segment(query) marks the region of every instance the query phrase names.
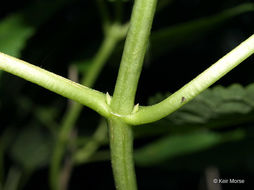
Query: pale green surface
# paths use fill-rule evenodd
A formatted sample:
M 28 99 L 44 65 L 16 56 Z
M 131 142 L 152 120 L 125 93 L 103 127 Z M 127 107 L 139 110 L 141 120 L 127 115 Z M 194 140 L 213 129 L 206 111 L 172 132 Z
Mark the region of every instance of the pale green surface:
M 145 138 L 151 136 L 156 136 L 169 134 L 176 133 L 184 133 L 194 131 L 201 129 L 221 129 L 234 126 L 240 126 L 244 128 L 246 124 L 253 122 L 254 100 L 254 84 L 252 83 L 245 87 L 239 84 L 233 84 L 227 87 L 225 87 L 218 85 L 212 88 L 207 89 L 196 97 L 191 101 L 183 106 L 179 109 L 159 121 L 145 125 L 146 126 L 136 127 L 134 128 L 134 132 L 135 138 Z M 163 100 L 168 97 L 168 93 L 163 94 L 158 93 L 150 98 L 149 99 L 148 104 L 151 105 L 155 104 Z
M 158 120 L 168 115 L 178 109 L 185 104 L 191 100 L 203 91 L 222 77 L 254 53 L 254 34 L 250 37 L 233 50 L 218 61 L 179 90 L 161 102 L 157 104 L 140 108 L 137 113 L 126 116 L 121 117 L 128 123 L 134 125 L 138 125 L 153 122 Z M 184 102 L 182 100 L 184 96 Z
M 97 53 L 94 57 L 91 65 L 89 69 L 85 74 L 81 82 L 82 84 L 90 87 L 94 84 L 106 62 L 116 46 L 119 41 L 125 37 L 127 30 L 128 25 L 124 25 L 112 24 L 107 29 L 105 38 L 102 43 Z M 58 185 L 60 172 L 60 167 L 63 155 L 65 150 L 66 144 L 69 138 L 69 135 L 74 126 L 76 121 L 80 114 L 82 109 L 82 105 L 74 102 L 66 112 L 63 118 L 60 130 L 53 153 L 50 170 L 50 182 L 52 189 L 58 189 Z M 78 162 L 85 162 L 87 157 L 83 156 L 79 156 Z M 82 152 L 82 149 L 79 153 L 79 155 L 85 155 L 90 154 Z M 87 150 L 86 145 L 83 149 L 83 151 Z M 106 103 L 106 99 L 102 101 L 105 101 L 102 103 Z M 91 144 L 96 144 L 95 142 Z M 80 160 L 83 158 L 85 160 Z
M 137 189 L 136 179 L 133 158 L 133 141 L 132 128 L 119 118 L 119 114 L 130 114 L 133 109 L 135 96 L 139 78 L 143 63 L 144 57 L 146 51 L 154 14 L 156 8 L 157 0 L 135 0 L 131 18 L 130 27 L 128 32 L 120 67 L 113 97 L 110 103 L 111 112 L 112 116 L 108 119 L 109 123 L 111 158 L 116 189 L 121 190 L 133 190 Z
M 111 160 L 113 171 L 116 189 L 121 190 L 125 190 L 129 189 L 132 190 L 136 190 L 137 188 L 135 172 L 134 166 L 133 155 L 133 137 L 132 130 L 131 126 L 128 125 L 117 118 L 111 118 L 113 119 L 109 119 L 108 124 L 109 122 L 110 140 Z
M 134 6 L 131 18 L 130 28 L 129 29 L 126 40 L 123 54 L 120 67 L 116 84 L 111 105 L 112 111 L 118 114 L 127 114 L 131 112 L 133 108 L 136 91 L 141 71 L 149 37 L 157 1 L 155 0 L 136 0 Z
M 109 114 L 107 105 L 105 102 L 105 94 L 95 90 L 89 88 L 74 82 L 55 74 L 23 61 L 7 55 L 0 52 L 0 69 L 20 77 L 25 79 L 36 84 L 54 92 L 63 96 L 69 98 L 89 107 L 101 114 L 105 116 Z
M 135 125 L 152 122 L 164 117 L 179 108 L 227 73 L 254 52 L 254 38 L 253 36 L 208 69 L 167 99 L 155 105 L 146 107 L 141 107 L 133 113 L 134 101 L 138 81 L 149 35 L 156 1 L 150 0 L 136 0 L 129 32 L 126 43 L 118 78 L 114 94 L 109 110 L 105 95 L 99 92 L 70 81 L 59 76 L 32 65 L 25 62 L 0 53 L 0 69 L 1 69 L 23 78 L 46 88 L 61 95 L 74 100 L 93 109 L 105 117 L 109 118 L 110 126 L 112 157 L 112 161 L 115 178 L 118 189 L 136 189 L 134 166 L 132 159 L 132 133 L 131 128 L 127 123 Z M 79 104 L 73 104 L 75 105 L 70 112 L 70 117 L 65 120 L 64 124 L 72 127 L 81 108 Z M 70 130 L 69 126 L 60 133 L 60 141 L 65 142 Z M 98 66 L 94 71 L 98 73 L 102 66 Z M 59 155 L 64 151 L 60 149 L 56 149 Z M 96 56 L 100 62 L 105 60 Z M 91 76 L 91 81 L 95 81 L 94 76 Z M 104 47 L 112 47 L 112 44 Z

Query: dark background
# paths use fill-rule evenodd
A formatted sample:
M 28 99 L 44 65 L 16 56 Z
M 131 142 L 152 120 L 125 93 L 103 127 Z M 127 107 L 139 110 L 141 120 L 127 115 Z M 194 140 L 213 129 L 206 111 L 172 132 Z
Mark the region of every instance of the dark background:
M 50 13 L 47 7 L 39 6 L 50 0 L 25 0 L 21 1 L 9 0 L 5 5 L 0 7 L 0 18 L 3 19 L 16 12 L 22 12 L 26 23 L 36 28 L 36 32 L 27 41 L 25 47 L 21 50 L 20 58 L 58 74 L 66 77 L 68 67 L 73 61 L 90 59 L 95 53 L 103 38 L 100 18 L 94 1 L 87 1 L 75 0 L 62 3 Z M 136 99 L 136 103 L 147 104 L 148 98 L 159 92 L 163 93 L 174 92 L 254 33 L 254 12 L 240 14 L 205 32 L 197 31 L 195 35 L 191 34 L 179 44 L 169 47 L 155 46 L 150 42 L 141 76 Z M 253 133 L 253 123 L 249 123 L 243 127 L 251 135 L 239 142 L 230 142 L 204 150 L 181 156 L 171 159 L 163 163 L 148 167 L 137 166 L 136 170 L 139 189 L 207 189 L 205 175 L 206 168 L 215 167 L 219 169 L 221 178 L 236 178 L 245 179 L 247 183 L 232 185 L 228 184 L 222 185 L 222 189 L 252 189 L 254 177 L 254 153 L 252 149 L 254 142 L 251 133 Z M 43 134 L 48 132 L 41 122 L 36 119 L 30 120 L 34 116 L 32 111 L 38 107 L 55 107 L 58 113 L 56 122 L 60 121 L 66 107 L 66 100 L 55 94 L 9 74 L 5 73 L 1 76 L 0 87 L 0 96 L 1 102 L 0 113 L 1 117 L 0 124 L 2 133 L 11 126 L 17 135 L 28 126 L 39 127 Z M 219 13 L 224 10 L 243 3 L 253 2 L 249 0 L 177 0 L 158 11 L 154 20 L 153 31 Z M 111 167 L 109 160 L 79 166 L 75 168 L 69 185 L 70 189 L 114 189 Z M 119 44 L 103 70 L 94 87 L 95 89 L 113 94 L 114 86 L 121 56 L 122 44 Z M 254 60 L 253 56 L 247 60 L 216 83 L 225 86 L 235 83 L 239 83 L 244 86 L 254 82 Z M 48 166 L 45 165 L 34 172 L 24 185 L 24 189 L 48 189 Z M 82 134 L 88 134 L 94 130 L 98 117 L 95 113 L 85 108 L 76 126 Z M 21 166 L 6 152 L 4 157 L 5 175 L 12 165 Z M 132 2 L 124 2 L 124 20 L 129 20 Z M 135 147 L 139 147 L 159 137 L 150 137 L 135 141 Z M 29 111 L 25 111 L 21 104 L 23 96 L 30 101 Z M 163 53 L 154 53 L 156 49 L 164 49 Z M 113 12 L 114 6 L 108 2 L 109 9 Z M 86 129 L 82 128 L 85 122 L 90 126 Z M 235 126 L 224 130 L 230 130 L 243 126 Z M 13 146 L 11 141 L 9 147 Z

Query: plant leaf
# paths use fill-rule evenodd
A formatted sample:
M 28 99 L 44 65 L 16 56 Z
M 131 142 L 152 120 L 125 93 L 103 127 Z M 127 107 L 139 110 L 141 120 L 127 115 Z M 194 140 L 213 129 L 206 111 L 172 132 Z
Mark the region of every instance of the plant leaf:
M 3 188 L 5 190 L 17 190 L 18 188 L 18 186 L 21 180 L 22 172 L 21 173 L 20 169 L 13 167 L 12 166 L 9 170 L 7 178 L 5 184 Z
M 10 157 L 19 164 L 26 170 L 31 171 L 47 164 L 49 158 L 52 142 L 52 141 L 49 137 L 42 133 L 42 131 L 38 128 L 34 126 L 29 127 L 31 128 L 27 128 L 21 131 L 18 135 L 12 146 L 10 150 Z
M 67 0 L 58 0 L 53 2 L 37 2 L 33 3 L 27 8 L 22 12 L 17 12 L 13 14 L 8 16 L 0 22 L 0 52 L 2 52 L 15 57 L 21 57 L 21 52 L 26 45 L 27 40 L 34 34 L 36 29 L 38 25 L 44 22 L 56 11 L 68 2 Z M 4 73 L 0 70 L 0 77 Z M 30 16 L 33 15 L 33 17 Z M 29 17 L 29 22 L 28 20 Z
M 234 84 L 228 87 L 216 86 L 203 92 L 193 100 L 175 112 L 160 121 L 145 127 L 138 127 L 134 128 L 135 133 L 135 137 L 164 134 L 165 136 L 140 148 L 135 151 L 135 155 L 136 163 L 141 166 L 150 166 L 155 164 L 159 164 L 164 161 L 188 154 L 193 153 L 207 149 L 225 142 L 239 140 L 245 138 L 245 132 L 242 128 L 240 131 L 239 129 L 227 132 L 212 132 L 206 129 L 212 128 L 216 128 L 241 124 L 241 128 L 246 123 L 254 120 L 253 114 L 254 110 L 254 84 L 250 84 L 245 88 L 239 84 Z M 153 104 L 158 102 L 168 96 L 168 92 L 165 96 L 158 94 L 151 98 L 150 99 L 149 104 Z M 167 135 L 170 131 L 171 135 Z
M 195 98 L 195 99 L 188 103 L 178 110 L 165 118 L 153 124 L 149 124 L 144 127 L 138 127 L 134 128 L 136 138 L 137 137 L 148 136 L 152 135 L 153 136 L 170 132 L 177 132 L 190 131 L 194 129 L 203 128 L 220 128 L 234 125 L 243 124 L 254 120 L 253 116 L 254 108 L 254 84 L 251 84 L 244 88 L 244 87 L 239 84 L 233 84 L 228 87 L 216 86 L 212 88 L 206 90 Z M 168 92 L 166 95 L 158 94 L 153 97 L 149 99 L 149 104 L 154 104 L 168 97 Z
M 32 37 L 31 36 L 34 32 L 34 28 L 25 23 L 21 14 L 17 13 L 9 16 L 0 23 L 0 48 L 1 52 L 17 57 L 20 57 L 20 53 L 22 49 L 23 49 L 28 38 Z
M 135 159 L 137 164 L 141 166 L 150 166 L 154 164 L 157 164 L 175 157 L 180 156 L 199 151 L 204 150 L 211 147 L 223 142 L 231 140 L 238 140 L 244 137 L 244 133 L 243 130 L 238 130 L 222 134 L 206 131 L 202 131 L 184 134 L 185 135 L 170 135 L 160 139 L 145 146 L 135 151 Z
M 78 71 L 83 74 L 86 74 L 89 70 L 92 64 L 92 59 L 88 59 L 86 60 L 72 61 L 74 62 L 70 63 L 76 66 L 77 66 Z

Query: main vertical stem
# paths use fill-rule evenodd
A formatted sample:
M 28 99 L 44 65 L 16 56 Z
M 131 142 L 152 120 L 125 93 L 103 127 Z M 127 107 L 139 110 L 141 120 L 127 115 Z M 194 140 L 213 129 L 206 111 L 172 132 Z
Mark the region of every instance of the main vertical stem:
M 139 79 L 148 42 L 153 19 L 156 6 L 158 0 L 135 0 L 131 18 L 130 27 L 127 36 L 126 40 L 123 54 L 119 71 L 114 93 L 111 105 L 113 111 L 119 114 L 128 114 L 132 111 L 134 103 L 136 91 Z
M 120 67 L 113 97 L 110 104 L 113 114 L 112 118 L 109 118 L 110 145 L 111 151 L 111 158 L 115 182 L 117 190 L 137 190 L 136 180 L 133 157 L 133 138 L 131 126 L 122 121 L 119 115 L 127 115 L 132 112 L 134 105 L 136 91 L 140 75 L 149 37 L 157 1 L 158 0 L 135 0 L 131 18 L 130 27 L 128 32 Z
M 133 138 L 131 126 L 129 126 L 121 121 L 117 119 L 110 119 L 109 121 L 110 139 L 111 159 L 113 170 L 115 182 L 116 189 L 121 190 L 135 190 L 137 189 L 135 172 L 133 158 Z

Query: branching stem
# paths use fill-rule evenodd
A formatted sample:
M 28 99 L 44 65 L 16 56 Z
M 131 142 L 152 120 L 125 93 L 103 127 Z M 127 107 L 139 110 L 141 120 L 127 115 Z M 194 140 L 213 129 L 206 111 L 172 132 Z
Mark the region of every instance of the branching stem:
M 113 97 L 110 103 L 110 107 L 112 111 L 112 116 L 108 118 L 109 123 L 110 139 L 111 158 L 116 188 L 120 190 L 133 190 L 137 189 L 135 172 L 133 158 L 133 140 L 132 127 L 119 118 L 118 115 L 130 114 L 134 108 L 134 103 L 137 86 L 143 63 L 144 56 L 146 51 L 154 14 L 157 2 L 157 0 L 135 0 L 135 1 L 132 13 L 130 27 L 128 32 L 120 67 Z
M 104 116 L 108 116 L 109 112 L 108 111 L 108 107 L 105 101 L 105 94 L 74 82 L 55 74 L 21 60 L 15 58 L 2 53 L 0 53 L 0 69 L 20 77 L 36 84 L 54 92 L 68 98 L 76 101 L 84 105 L 89 107 Z
M 246 40 L 237 47 L 214 64 L 206 70 L 173 94 L 166 99 L 159 103 L 151 106 L 141 107 L 138 112 L 129 115 L 123 118 L 126 122 L 133 125 L 137 125 L 154 122 L 166 116 L 175 111 L 185 104 L 191 100 L 218 80 L 254 53 L 254 35 Z
M 66 144 L 68 140 L 69 135 L 75 124 L 75 123 L 79 116 L 82 109 L 82 105 L 74 102 L 70 107 L 65 114 L 63 118 L 62 124 L 56 142 L 51 162 L 50 173 L 50 179 L 51 189 L 55 190 L 59 189 L 59 183 L 60 169 L 61 163 L 65 150 Z M 127 28 L 126 24 L 122 26 L 117 24 L 113 24 L 108 27 L 106 32 L 105 37 L 99 49 L 92 62 L 92 66 L 83 78 L 81 82 L 83 84 L 90 87 L 94 84 L 106 62 L 113 51 L 115 47 L 119 40 L 121 40 L 126 34 Z M 79 158 L 79 162 L 84 162 L 86 161 Z M 106 102 L 106 99 L 103 101 Z

